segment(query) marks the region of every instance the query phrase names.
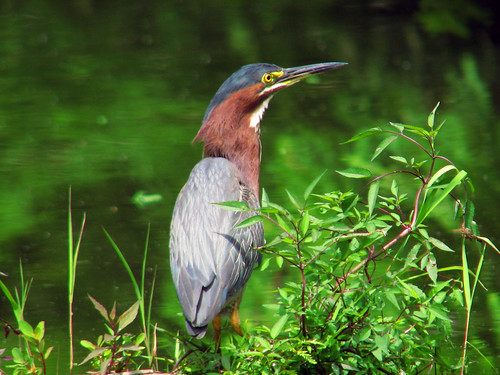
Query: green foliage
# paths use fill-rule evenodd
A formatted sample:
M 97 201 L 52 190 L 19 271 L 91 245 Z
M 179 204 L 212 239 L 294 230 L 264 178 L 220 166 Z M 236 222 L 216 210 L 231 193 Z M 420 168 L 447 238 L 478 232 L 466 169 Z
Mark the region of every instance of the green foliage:
M 394 141 L 401 140 L 416 146 L 422 152 L 410 159 L 399 155 L 389 155 L 394 161 L 402 163 L 404 168 L 375 177 L 365 168 L 352 168 L 338 173 L 350 178 L 372 178 L 364 194 L 336 191 L 323 194 L 311 194 L 319 179 L 308 186 L 302 201 L 287 191 L 293 211 L 270 202 L 264 191 L 259 219 L 270 222 L 278 234 L 261 249 L 265 256 L 260 270 L 266 270 L 273 261 L 281 268 L 286 266 L 293 270 L 293 278 L 277 290 L 275 303 L 264 306 L 277 317 L 273 326 L 253 326 L 245 337 L 231 337 L 221 348 L 221 355 L 217 364 L 214 354 L 204 353 L 206 363 L 216 363 L 208 369 L 199 359 L 199 353 L 187 344 L 184 352 L 176 351 L 176 368 L 183 372 L 218 371 L 237 374 L 254 373 L 296 374 L 321 373 L 345 374 L 402 373 L 428 373 L 453 374 L 467 369 L 468 329 L 471 309 L 487 246 L 495 249 L 489 240 L 480 237 L 473 220 L 474 206 L 468 199 L 467 188 L 471 186 L 466 173 L 436 151 L 435 140 L 443 125 L 435 122 L 437 106 L 428 117 L 426 128 L 392 123 L 388 130 L 375 128 L 354 137 L 349 142 L 358 141 L 368 136 L 386 135 L 374 152 L 372 160 L 380 156 Z M 439 206 L 456 206 L 454 218 L 462 236 L 462 264 L 443 267 L 438 263 L 440 255 L 459 250 L 435 237 L 430 220 Z M 456 330 L 449 311 L 464 308 L 467 317 L 462 347 L 457 347 L 452 337 L 452 328 Z M 479 264 L 474 269 L 467 262 L 469 249 L 482 243 Z M 409 177 L 410 183 L 399 183 L 403 177 Z M 237 209 L 236 205 L 228 202 L 227 209 Z
M 100 335 L 95 344 L 87 340 L 83 340 L 80 342 L 82 346 L 90 350 L 90 352 L 80 365 L 90 361 L 95 369 L 99 370 L 101 374 L 106 374 L 112 371 L 117 372 L 122 372 L 131 369 L 137 369 L 143 361 L 141 356 L 145 346 L 141 346 L 145 339 L 145 334 L 142 333 L 137 336 L 122 332 L 126 327 L 136 319 L 140 304 L 140 300 L 135 303 L 120 316 L 116 316 L 116 302 L 110 312 L 99 302 L 89 295 L 90 298 L 95 308 L 106 321 L 107 334 Z
M 52 351 L 53 347 L 47 347 L 44 337 L 45 335 L 45 321 L 40 321 L 34 328 L 24 317 L 24 312 L 31 282 L 26 283 L 23 276 L 22 264 L 20 264 L 21 284 L 20 293 L 16 287 L 14 295 L 12 294 L 4 283 L 0 280 L 0 288 L 5 296 L 9 301 L 17 323 L 17 328 L 5 321 L 4 324 L 6 336 L 8 336 L 11 332 L 19 337 L 19 345 L 12 348 L 10 356 L 5 356 L 1 359 L 7 363 L 6 367 L 12 370 L 12 374 L 16 375 L 21 374 L 29 374 L 38 375 L 47 373 L 46 362 Z M 0 349 L 0 354 L 4 354 L 6 349 Z M 0 373 L 5 373 L 1 366 Z

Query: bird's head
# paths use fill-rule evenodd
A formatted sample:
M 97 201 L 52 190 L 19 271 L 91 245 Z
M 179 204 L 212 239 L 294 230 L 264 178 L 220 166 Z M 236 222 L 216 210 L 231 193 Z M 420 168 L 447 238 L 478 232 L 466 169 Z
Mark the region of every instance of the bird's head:
M 220 87 L 211 101 L 207 109 L 203 121 L 204 125 L 212 116 L 220 120 L 211 122 L 211 126 L 231 121 L 233 126 L 240 124 L 242 119 L 247 119 L 246 126 L 258 129 L 263 114 L 267 108 L 269 101 L 275 93 L 300 81 L 310 76 L 346 65 L 346 63 L 322 63 L 290 68 L 282 68 L 276 65 L 264 63 L 245 65 L 229 77 Z
M 234 162 L 243 173 L 250 176 L 252 189 L 258 189 L 258 177 L 260 165 L 260 122 L 270 100 L 275 93 L 300 81 L 310 76 L 344 66 L 347 63 L 329 62 L 289 68 L 282 68 L 276 65 L 263 63 L 244 66 L 230 76 L 220 87 L 207 108 L 202 126 L 194 139 L 204 142 L 204 157 L 224 157 Z

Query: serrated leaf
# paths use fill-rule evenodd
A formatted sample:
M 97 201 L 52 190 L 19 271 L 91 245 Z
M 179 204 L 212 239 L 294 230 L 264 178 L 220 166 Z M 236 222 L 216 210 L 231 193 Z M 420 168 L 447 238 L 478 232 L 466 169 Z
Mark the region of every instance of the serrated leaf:
M 368 170 L 363 168 L 352 167 L 341 171 L 337 170 L 336 172 L 346 177 L 351 178 L 363 178 L 370 177 L 372 173 Z
M 255 215 L 244 220 L 234 227 L 235 229 L 239 229 L 247 227 L 258 223 L 263 221 L 264 217 L 261 215 Z
M 290 315 L 285 315 L 281 317 L 280 318 L 276 323 L 275 323 L 271 329 L 270 334 L 271 338 L 275 339 L 283 330 L 288 320 L 289 316 Z
M 441 250 L 450 252 L 454 252 L 454 250 L 452 249 L 443 242 L 438 239 L 431 237 L 428 238 L 429 242 L 435 247 Z
M 378 128 L 372 128 L 358 134 L 346 141 L 341 143 L 341 144 L 345 144 L 353 142 L 363 138 L 365 138 L 373 135 L 382 132 L 382 129 Z
M 371 161 L 375 160 L 385 148 L 387 148 L 392 142 L 398 138 L 398 136 L 390 136 L 392 137 L 388 137 L 383 140 L 380 143 L 375 150 L 373 155 L 371 159 Z
M 107 309 L 99 302 L 95 299 L 89 294 L 88 295 L 88 296 L 92 302 L 97 311 L 107 320 L 105 321 L 109 321 Z
M 368 196 L 368 205 L 369 213 L 371 216 L 375 207 L 378 195 L 379 189 L 379 180 L 377 180 L 377 181 L 371 184 L 369 189 Z
M 324 175 L 326 172 L 326 170 L 325 170 L 314 180 L 308 185 L 304 193 L 304 200 L 308 201 L 307 200 L 309 197 L 311 193 L 316 186 L 320 180 Z
M 244 211 L 250 211 L 250 209 L 247 203 L 242 201 L 228 201 L 224 202 L 213 202 L 212 204 L 220 206 L 224 209 L 226 210 L 233 211 L 239 211 L 237 212 Z

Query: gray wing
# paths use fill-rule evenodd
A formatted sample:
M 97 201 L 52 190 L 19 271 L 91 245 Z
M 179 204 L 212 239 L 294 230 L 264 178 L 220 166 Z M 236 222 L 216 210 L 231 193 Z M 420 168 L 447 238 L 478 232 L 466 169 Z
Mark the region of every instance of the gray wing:
M 239 230 L 234 228 L 235 225 L 253 215 L 255 213 L 228 211 L 212 203 L 238 200 L 247 202 L 251 208 L 259 208 L 258 199 L 246 186 L 242 185 L 239 171 L 233 163 L 223 158 L 205 158 L 194 167 L 186 184 L 181 191 L 177 199 L 172 218 L 170 237 L 170 261 L 172 274 L 177 293 L 186 319 L 188 330 L 192 335 L 200 338 L 204 336 L 206 327 L 247 282 L 256 262 L 260 262 L 261 254 L 252 249 L 264 243 L 262 222 Z

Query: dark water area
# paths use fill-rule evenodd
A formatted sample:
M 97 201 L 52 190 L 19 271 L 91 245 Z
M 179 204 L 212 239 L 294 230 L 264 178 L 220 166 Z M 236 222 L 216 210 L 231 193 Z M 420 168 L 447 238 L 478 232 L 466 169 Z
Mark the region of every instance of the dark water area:
M 0 6 L 0 269 L 9 276 L 1 279 L 11 290 L 20 285 L 19 260 L 26 279 L 33 279 L 24 317 L 31 322 L 46 321 L 47 339 L 55 348 L 49 364 L 50 372 L 64 374 L 69 360 L 67 326 L 68 209 L 70 188 L 75 237 L 85 212 L 86 222 L 78 263 L 74 306 L 76 362 L 80 362 L 88 352 L 78 346 L 79 339 L 95 340 L 105 327 L 86 294 L 90 294 L 110 309 L 115 299 L 120 312 L 136 301 L 129 277 L 102 229 L 108 231 L 139 278 L 147 232 L 150 225 L 147 279 L 150 287 L 155 269 L 157 276 L 152 320 L 172 332 L 185 329 L 171 280 L 168 259 L 169 222 L 176 196 L 201 155 L 201 145 L 191 143 L 200 126 L 206 108 L 219 85 L 241 65 L 264 61 L 287 67 L 326 61 L 349 62 L 348 66 L 282 92 L 273 99 L 262 123 L 263 162 L 260 182 L 272 200 L 286 205 L 285 189 L 298 193 L 326 169 L 317 191 L 356 188 L 333 171 L 359 165 L 378 171 L 395 167 L 387 161 L 367 165 L 377 140 L 351 145 L 339 144 L 362 130 L 395 122 L 423 125 L 439 100 L 438 121 L 447 120 L 438 142 L 439 151 L 468 173 L 475 185 L 476 218 L 482 234 L 499 245 L 500 213 L 500 116 L 500 45 L 493 24 L 498 15 L 488 13 L 488 1 L 471 6 L 479 12 L 456 11 L 454 22 L 439 22 L 439 11 L 432 12 L 419 2 L 354 2 L 349 6 L 315 0 L 302 5 L 283 2 L 219 3 L 149 1 L 124 3 L 79 0 L 74 2 L 38 1 L 3 2 Z M 490 251 L 481 278 L 486 290 L 479 290 L 472 319 L 471 338 L 491 362 L 500 365 L 500 314 L 491 307 L 500 295 L 500 256 Z M 260 306 L 273 301 L 273 292 L 286 275 L 268 270 L 255 272 L 246 290 L 241 317 L 270 324 L 275 320 Z M 457 245 L 460 238 L 452 233 L 457 225 L 444 216 L 432 218 L 438 235 Z M 489 373 L 481 357 L 472 351 L 472 374 Z M 8 301 L 1 295 L 0 318 L 13 321 Z M 464 318 L 457 313 L 456 320 L 459 331 Z M 15 344 L 10 336 L 0 348 Z M 454 260 L 442 259 L 460 265 L 459 250 Z M 139 205 L 145 195 L 154 202 Z

